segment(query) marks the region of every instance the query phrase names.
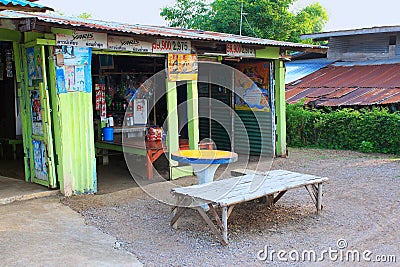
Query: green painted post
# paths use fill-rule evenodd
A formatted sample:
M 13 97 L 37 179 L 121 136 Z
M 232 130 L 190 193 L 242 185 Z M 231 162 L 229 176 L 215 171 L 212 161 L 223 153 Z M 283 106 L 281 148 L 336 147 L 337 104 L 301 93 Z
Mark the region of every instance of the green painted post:
M 285 80 L 284 82 L 285 74 L 284 63 L 279 60 L 275 60 L 275 91 L 276 113 L 277 120 L 276 125 L 276 156 L 286 157 L 286 111 L 285 88 Z
M 177 162 L 171 160 L 171 153 L 179 150 L 179 134 L 178 123 L 177 100 L 177 89 L 176 82 L 167 81 L 167 85 L 166 92 L 168 119 L 167 118 L 168 126 L 167 141 L 168 155 L 170 166 L 177 166 Z
M 197 81 L 188 81 L 187 86 L 187 99 L 188 103 L 187 107 L 188 117 L 188 125 L 189 145 L 190 149 L 198 149 L 199 135 L 199 124 L 198 97 L 198 92 Z

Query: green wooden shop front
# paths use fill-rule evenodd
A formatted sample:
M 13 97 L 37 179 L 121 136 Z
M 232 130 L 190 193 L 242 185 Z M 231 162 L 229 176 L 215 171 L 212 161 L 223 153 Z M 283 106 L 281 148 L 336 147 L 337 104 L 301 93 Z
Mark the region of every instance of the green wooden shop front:
M 23 149 L 26 181 L 38 183 L 51 188 L 60 188 L 64 195 L 92 193 L 97 192 L 96 155 L 96 140 L 99 127 L 104 126 L 104 122 L 96 121 L 101 111 L 96 110 L 95 91 L 96 85 L 101 84 L 101 78 L 107 71 L 112 80 L 119 75 L 131 75 L 125 71 L 115 71 L 100 67 L 99 59 L 105 55 L 113 58 L 115 63 L 133 62 L 135 66 L 148 62 L 154 63 L 152 72 L 139 70 L 135 73 L 145 73 L 149 76 L 163 70 L 168 61 L 166 53 L 113 51 L 106 49 L 74 46 L 76 54 L 74 58 L 67 59 L 65 46 L 56 46 L 56 34 L 72 35 L 76 29 L 62 29 L 50 26 L 48 33 L 38 33 L 30 31 L 22 33 L 16 30 L 2 29 L 2 42 L 9 42 L 12 46 L 19 103 L 21 108 Z M 256 112 L 249 110 L 235 109 L 235 93 L 218 85 L 209 84 L 195 80 L 184 82 L 183 97 L 188 101 L 186 118 L 187 122 L 185 134 L 190 148 L 195 149 L 202 138 L 212 138 L 216 143 L 218 148 L 271 156 L 284 156 L 286 152 L 284 80 L 284 66 L 280 58 L 280 47 L 255 46 L 255 57 L 246 59 L 245 64 L 262 63 L 267 66 L 270 106 L 270 111 Z M 162 114 L 151 114 L 155 122 L 165 111 L 168 129 L 166 141 L 168 150 L 167 157 L 174 151 L 179 150 L 179 119 L 177 107 L 181 92 L 181 83 L 165 79 L 159 87 L 166 91 L 161 106 L 155 106 Z M 235 131 L 236 120 L 225 114 L 218 115 L 218 111 L 210 107 L 210 112 L 226 124 L 233 139 L 229 141 L 225 138 L 226 132 L 215 122 L 199 114 L 199 100 L 201 96 L 216 99 L 230 107 L 236 118 L 241 119 L 247 132 L 245 136 L 242 131 Z M 170 177 L 175 178 L 193 173 L 189 167 L 179 167 L 176 162 L 170 161 Z M 237 67 L 238 63 L 231 64 L 219 56 L 198 55 L 199 61 L 212 61 Z M 74 89 L 70 88 L 72 71 L 76 81 L 84 81 L 84 84 L 76 84 Z M 250 138 L 250 147 L 241 147 L 243 138 Z M 135 154 L 146 155 L 145 151 L 131 151 Z M 145 40 L 153 43 L 156 38 L 151 39 L 147 36 Z M 210 47 L 215 46 L 214 42 L 208 41 Z M 60 65 L 60 57 L 64 52 L 63 61 Z M 256 117 L 261 124 L 254 123 Z

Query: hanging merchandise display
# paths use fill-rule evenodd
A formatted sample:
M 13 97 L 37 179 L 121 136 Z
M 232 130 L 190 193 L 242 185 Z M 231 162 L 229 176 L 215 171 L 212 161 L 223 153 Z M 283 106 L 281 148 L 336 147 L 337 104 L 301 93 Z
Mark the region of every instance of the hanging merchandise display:
M 95 90 L 96 98 L 95 109 L 98 111 L 100 111 L 100 116 L 101 120 L 105 120 L 107 117 L 107 109 L 105 93 L 105 84 L 95 84 Z
M 6 57 L 6 76 L 10 78 L 11 77 L 13 77 L 13 56 L 12 49 L 7 49 L 5 53 Z
M 4 78 L 3 73 L 4 75 L 4 62 L 2 60 L 2 51 L 0 51 L 0 80 L 1 82 Z

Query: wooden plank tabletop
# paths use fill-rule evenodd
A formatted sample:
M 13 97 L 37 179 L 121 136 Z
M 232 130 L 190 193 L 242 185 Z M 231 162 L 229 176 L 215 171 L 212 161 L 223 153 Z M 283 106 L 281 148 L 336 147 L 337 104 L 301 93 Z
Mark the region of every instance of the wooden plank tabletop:
M 201 201 L 215 203 L 222 207 L 248 201 L 272 194 L 306 185 L 321 183 L 327 181 L 328 178 L 282 170 L 272 170 L 266 175 L 252 174 L 231 178 L 215 181 L 208 184 L 196 185 L 172 189 L 172 194 L 188 196 Z

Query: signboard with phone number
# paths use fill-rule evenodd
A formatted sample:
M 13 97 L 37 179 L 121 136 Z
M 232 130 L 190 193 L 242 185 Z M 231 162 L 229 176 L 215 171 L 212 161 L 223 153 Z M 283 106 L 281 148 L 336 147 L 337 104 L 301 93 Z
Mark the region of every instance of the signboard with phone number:
M 256 56 L 254 48 L 244 47 L 240 44 L 227 44 L 226 47 L 226 51 L 227 55 L 231 56 L 244 57 L 254 57 Z
M 155 43 L 152 44 L 153 53 L 167 53 L 172 54 L 176 53 L 183 54 L 190 54 L 191 52 L 191 42 L 189 41 L 176 40 L 168 39 L 157 39 Z

